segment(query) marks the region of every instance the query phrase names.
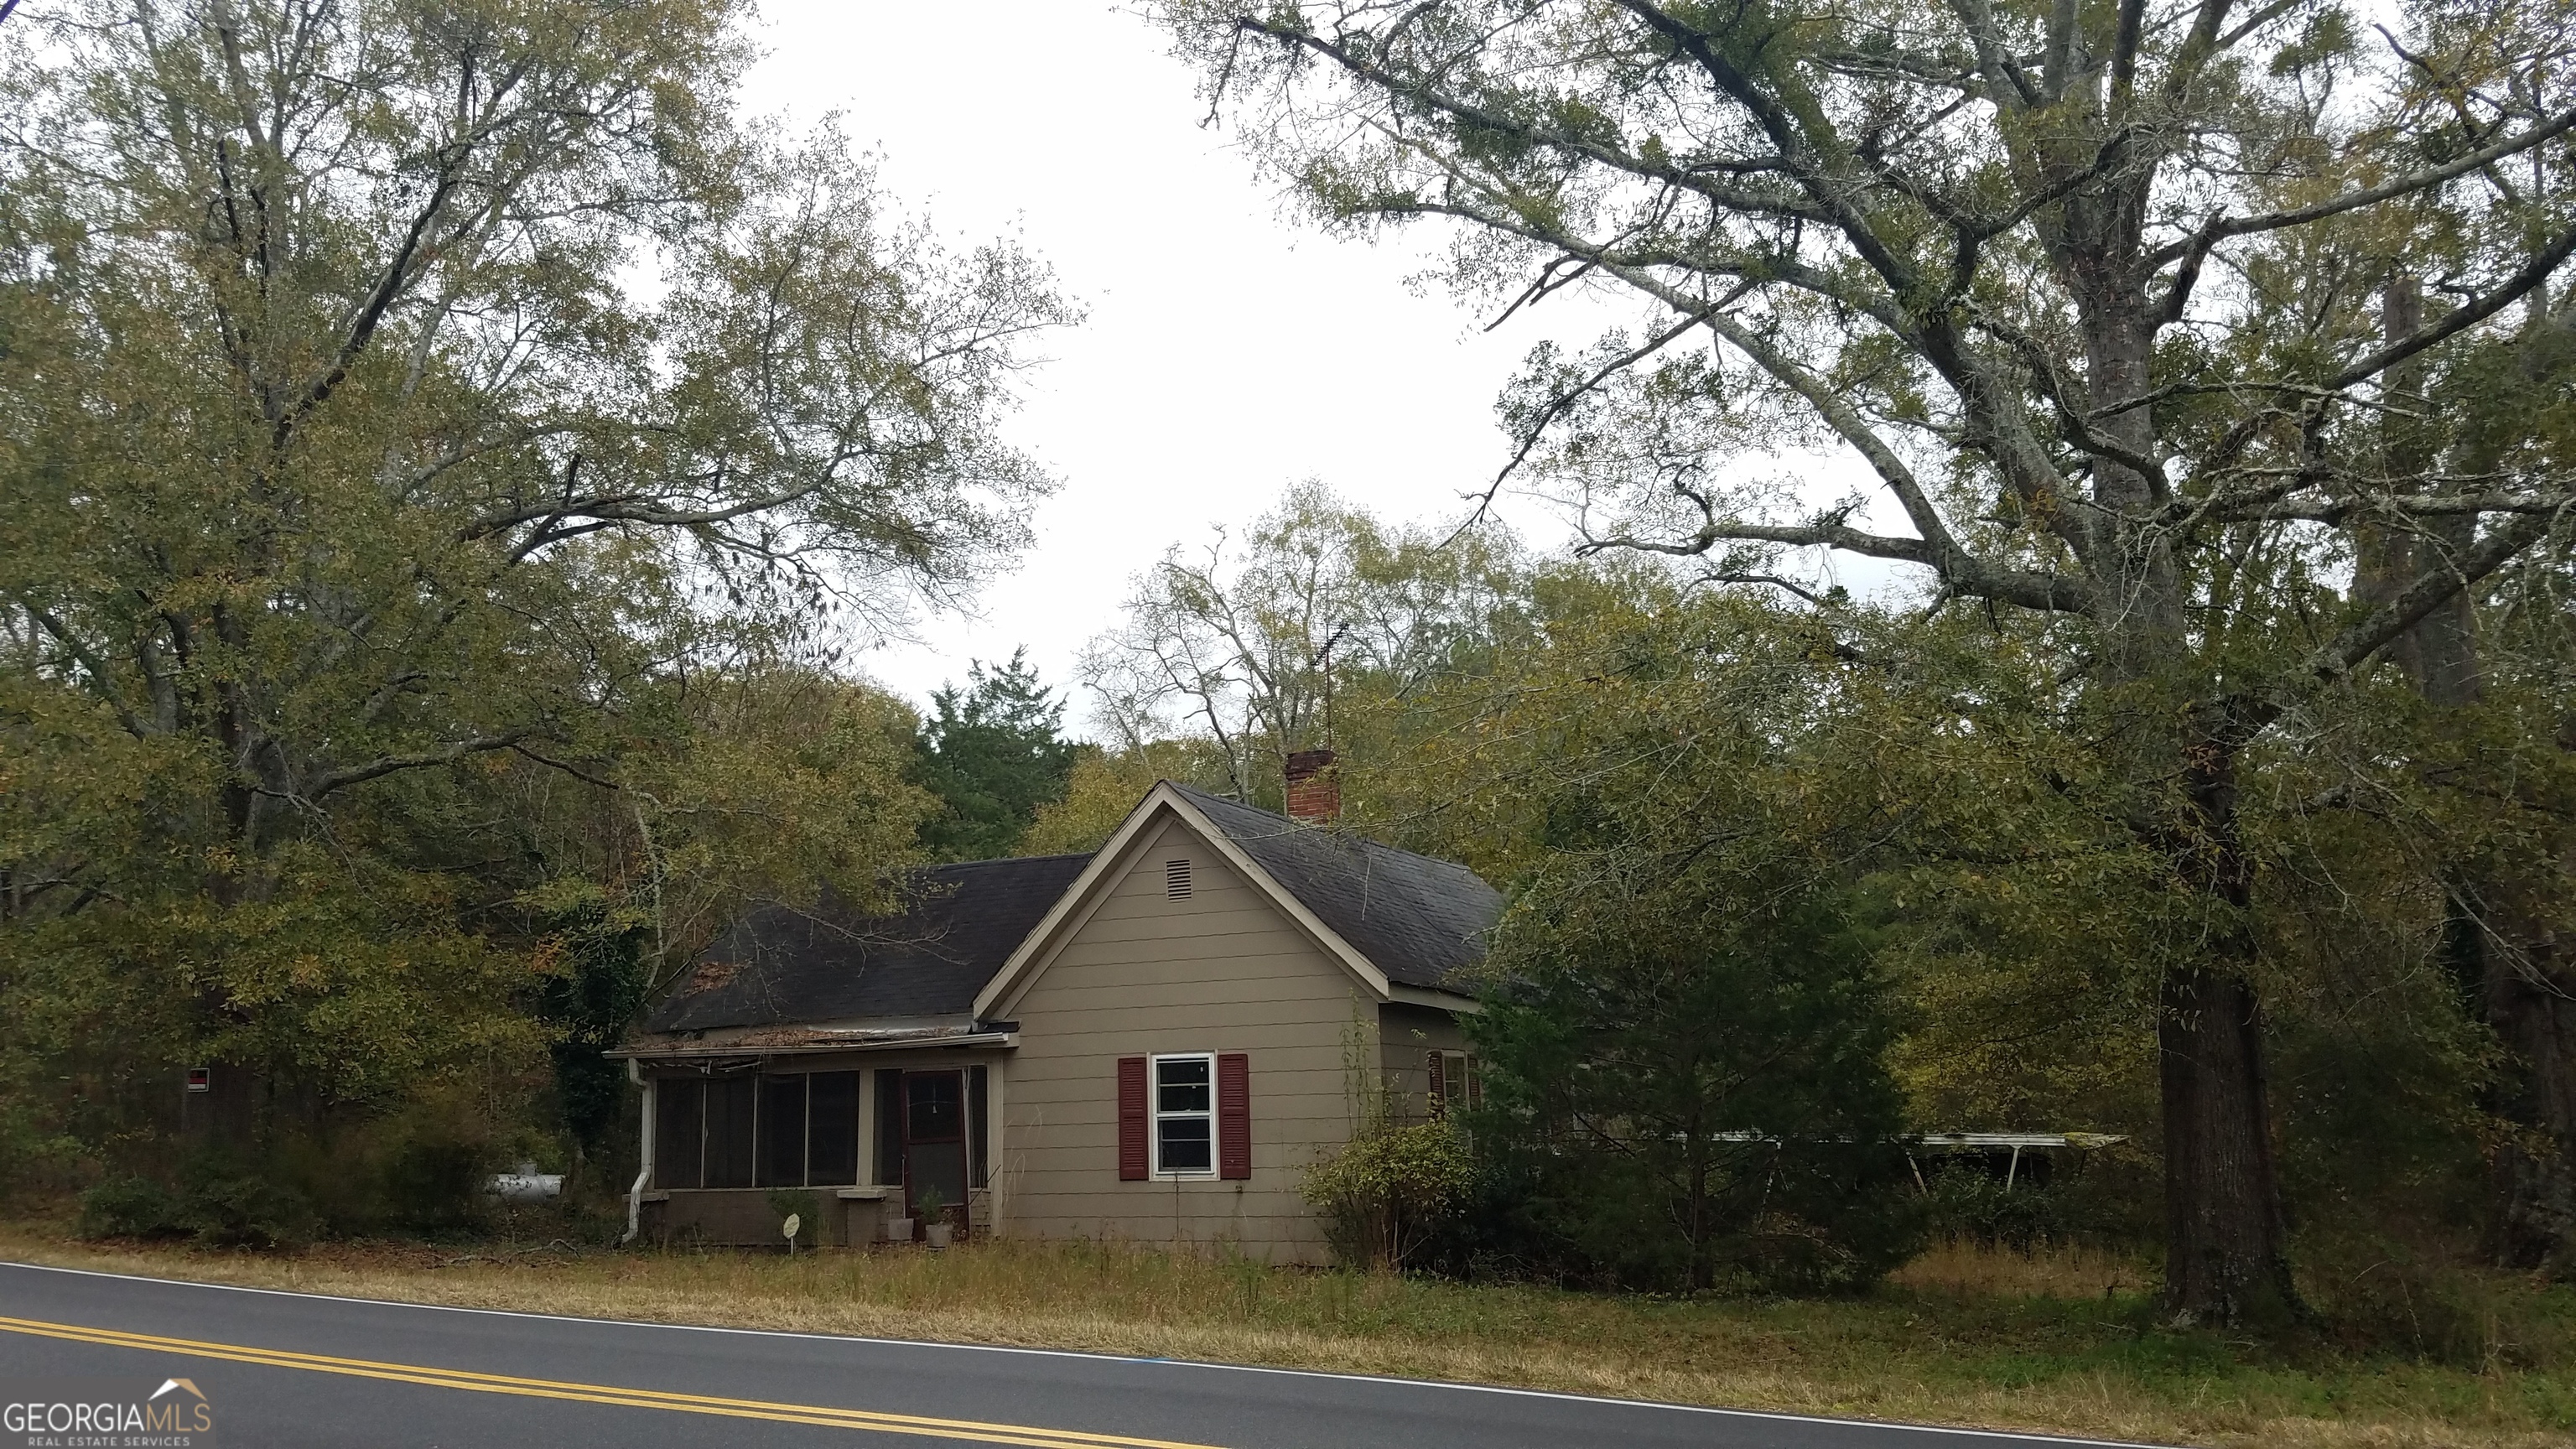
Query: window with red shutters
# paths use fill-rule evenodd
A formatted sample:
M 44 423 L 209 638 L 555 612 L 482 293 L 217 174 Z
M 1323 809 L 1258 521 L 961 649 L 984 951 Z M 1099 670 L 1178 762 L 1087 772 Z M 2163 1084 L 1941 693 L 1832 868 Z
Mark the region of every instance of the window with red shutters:
M 1147 1060 L 1143 1057 L 1125 1057 L 1117 1061 L 1118 1149 L 1118 1172 L 1121 1180 L 1145 1180 L 1149 1177 Z
M 1217 1057 L 1218 1162 L 1220 1179 L 1245 1180 L 1251 1177 L 1248 1055 L 1243 1053 L 1220 1053 Z

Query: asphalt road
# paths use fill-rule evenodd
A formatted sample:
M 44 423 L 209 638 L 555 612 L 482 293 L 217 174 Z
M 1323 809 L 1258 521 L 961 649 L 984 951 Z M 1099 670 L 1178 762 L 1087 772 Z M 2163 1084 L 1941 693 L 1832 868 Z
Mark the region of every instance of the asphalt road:
M 720 1445 L 909 1447 L 994 1442 L 1062 1449 L 1561 1449 L 1576 1446 L 1664 1449 L 2009 1449 L 2091 1442 L 1669 1406 L 1500 1389 L 1080 1354 L 626 1323 L 385 1303 L 0 1264 L 0 1387 L 15 1393 L 39 1377 L 190 1378 L 215 1410 L 217 1449 L 298 1449 L 302 1446 L 598 1446 L 603 1449 Z

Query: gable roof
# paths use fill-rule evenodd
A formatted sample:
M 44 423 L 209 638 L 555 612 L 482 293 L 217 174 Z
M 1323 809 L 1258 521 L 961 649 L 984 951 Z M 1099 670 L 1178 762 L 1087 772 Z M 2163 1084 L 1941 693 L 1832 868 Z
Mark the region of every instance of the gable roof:
M 1433 990 L 1461 990 L 1453 975 L 1483 959 L 1486 937 L 1502 914 L 1503 896 L 1465 866 L 1391 847 L 1334 829 L 1304 825 L 1282 816 L 1174 784 L 1172 790 L 1192 803 L 1280 885 L 1395 983 Z
M 655 1008 L 642 1029 L 649 1034 L 876 1017 L 932 1017 L 970 1014 L 978 993 L 1090 862 L 1088 854 L 936 865 L 912 872 L 905 884 L 906 907 L 896 916 L 867 916 L 828 892 L 811 910 L 769 904 L 749 911 L 707 948 L 689 982 Z
M 1149 839 L 1148 829 L 1158 818 L 1175 817 L 1200 835 L 1377 1000 L 1391 1000 L 1404 989 L 1441 993 L 1442 1004 L 1475 1009 L 1460 969 L 1482 959 L 1485 937 L 1502 914 L 1502 896 L 1466 868 L 1238 804 L 1165 780 L 1148 793 L 977 997 L 975 1012 L 982 1018 L 1012 1007 L 1105 894 L 1108 886 Z

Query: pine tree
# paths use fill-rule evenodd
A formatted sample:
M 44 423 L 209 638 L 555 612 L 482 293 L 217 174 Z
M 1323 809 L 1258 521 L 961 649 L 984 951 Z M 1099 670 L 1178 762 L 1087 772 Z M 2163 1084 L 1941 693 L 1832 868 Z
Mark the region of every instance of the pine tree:
M 1075 760 L 1076 744 L 1062 735 L 1063 701 L 1045 687 L 1021 648 L 1007 662 L 988 668 L 980 661 L 971 662 L 967 688 L 947 685 L 932 695 L 935 712 L 917 743 L 915 779 L 944 802 L 944 808 L 922 828 L 923 846 L 936 859 L 957 861 L 1007 856 L 1043 806 L 1062 798 Z

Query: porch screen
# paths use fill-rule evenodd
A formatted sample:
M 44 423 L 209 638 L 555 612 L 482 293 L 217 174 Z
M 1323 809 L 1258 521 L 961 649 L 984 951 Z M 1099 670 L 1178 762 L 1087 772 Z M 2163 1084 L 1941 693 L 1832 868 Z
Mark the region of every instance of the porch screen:
M 655 1126 L 654 1161 L 655 1185 L 662 1190 L 699 1188 L 702 1178 L 703 1082 L 692 1078 L 657 1080 L 654 1085 Z
M 879 1185 L 895 1186 L 904 1183 L 904 1129 L 902 1105 L 901 1070 L 881 1069 L 875 1073 L 875 1103 L 876 1168 L 874 1180 Z
M 805 1170 L 807 1076 L 801 1074 L 761 1077 L 758 1129 L 758 1185 L 765 1187 L 803 1186 Z
M 984 1188 L 989 1183 L 986 1144 L 988 1131 L 988 1067 L 972 1066 L 967 1071 L 967 1148 L 968 1180 L 973 1187 Z
M 712 1188 L 736 1188 L 753 1186 L 757 1077 L 742 1076 L 711 1080 L 705 1084 L 706 1111 L 704 1187 Z
M 858 1146 L 858 1072 L 821 1072 L 811 1075 L 808 1102 L 806 1164 L 808 1186 L 847 1186 L 857 1182 Z

